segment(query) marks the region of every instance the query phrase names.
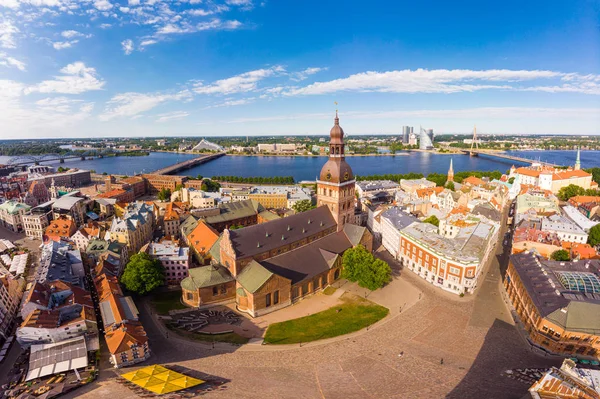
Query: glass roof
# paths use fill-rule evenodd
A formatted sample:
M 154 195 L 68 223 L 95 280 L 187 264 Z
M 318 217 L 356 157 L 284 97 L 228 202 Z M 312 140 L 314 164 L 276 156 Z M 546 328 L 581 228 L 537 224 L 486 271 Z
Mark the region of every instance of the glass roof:
M 567 290 L 576 291 L 587 293 L 600 293 L 600 279 L 595 274 L 587 272 L 556 272 L 561 283 Z

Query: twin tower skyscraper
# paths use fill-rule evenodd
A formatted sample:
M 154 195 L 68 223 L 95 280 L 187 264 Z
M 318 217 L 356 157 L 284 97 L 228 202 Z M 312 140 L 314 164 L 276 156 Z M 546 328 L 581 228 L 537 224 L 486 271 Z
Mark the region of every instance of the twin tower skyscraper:
M 416 145 L 418 139 L 419 149 L 425 150 L 433 148 L 433 142 L 434 136 L 433 129 L 424 129 L 420 126 L 420 131 L 418 135 L 414 135 L 414 128 L 410 126 L 402 126 L 402 143 L 409 145 Z

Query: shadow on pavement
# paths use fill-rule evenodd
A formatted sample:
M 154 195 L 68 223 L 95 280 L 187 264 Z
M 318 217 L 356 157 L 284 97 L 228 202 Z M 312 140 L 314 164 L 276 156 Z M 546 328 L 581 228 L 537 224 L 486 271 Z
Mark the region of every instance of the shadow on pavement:
M 557 359 L 546 358 L 531 352 L 524 345 L 521 337 L 513 326 L 503 321 L 496 319 L 486 336 L 482 347 L 467 374 L 455 388 L 446 397 L 459 399 L 468 398 L 504 399 L 523 398 L 530 386 L 501 375 L 505 370 L 520 368 L 543 368 L 560 365 L 561 361 Z M 519 351 L 509 350 L 513 346 L 522 346 L 523 350 Z

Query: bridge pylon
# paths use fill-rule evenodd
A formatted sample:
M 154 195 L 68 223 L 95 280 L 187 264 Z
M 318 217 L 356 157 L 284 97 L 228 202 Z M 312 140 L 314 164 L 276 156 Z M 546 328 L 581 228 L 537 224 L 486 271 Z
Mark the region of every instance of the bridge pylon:
M 477 134 L 476 126 L 474 126 L 472 142 L 471 141 L 470 156 L 478 156 L 478 154 L 473 152 L 474 148 L 477 152 L 479 150 L 479 146 Z

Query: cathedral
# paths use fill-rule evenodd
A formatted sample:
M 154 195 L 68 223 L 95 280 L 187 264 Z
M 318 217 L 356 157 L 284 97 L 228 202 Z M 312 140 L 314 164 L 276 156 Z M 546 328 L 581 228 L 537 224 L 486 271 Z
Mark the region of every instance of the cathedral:
M 343 251 L 362 244 L 371 252 L 372 246 L 372 236 L 365 227 L 354 225 L 355 191 L 355 179 L 351 168 L 345 159 L 344 133 L 336 111 L 334 125 L 330 132 L 330 149 L 329 158 L 322 168 L 317 183 L 317 208 L 284 218 L 235 230 L 225 230 L 211 249 L 211 265 L 189 270 L 189 276 L 181 282 L 183 299 L 186 304 L 196 307 L 212 304 L 235 301 L 237 309 L 254 317 L 260 316 L 290 305 L 304 298 L 320 291 L 341 277 Z

